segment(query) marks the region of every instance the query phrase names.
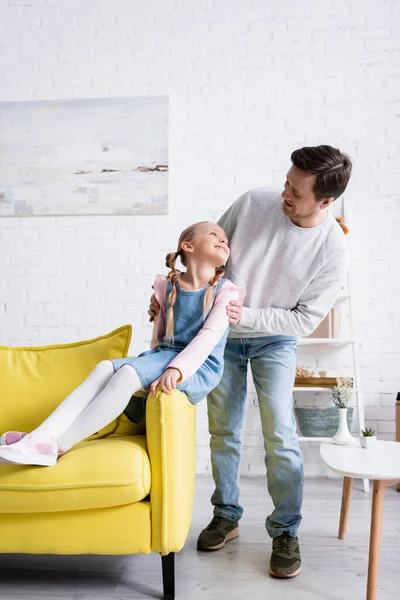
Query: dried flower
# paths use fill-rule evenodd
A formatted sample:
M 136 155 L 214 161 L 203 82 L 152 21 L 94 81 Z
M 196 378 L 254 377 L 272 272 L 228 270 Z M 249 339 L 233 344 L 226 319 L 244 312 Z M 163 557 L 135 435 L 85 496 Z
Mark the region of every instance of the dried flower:
M 350 231 L 344 222 L 344 221 L 343 217 L 336 217 L 337 222 L 338 222 L 342 229 L 345 235 Z
M 332 388 L 332 397 L 334 405 L 338 408 L 347 408 L 347 407 L 351 400 L 353 391 L 353 382 L 352 378 L 337 378 L 337 385 Z

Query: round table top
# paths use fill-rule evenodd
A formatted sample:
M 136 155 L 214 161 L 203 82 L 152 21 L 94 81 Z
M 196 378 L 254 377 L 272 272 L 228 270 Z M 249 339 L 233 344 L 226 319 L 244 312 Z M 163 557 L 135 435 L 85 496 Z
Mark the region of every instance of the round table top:
M 376 480 L 393 480 L 400 479 L 400 443 L 396 442 L 377 440 L 372 448 L 365 449 L 360 446 L 345 446 L 328 443 L 323 442 L 320 447 L 320 454 L 325 463 L 334 471 L 342 475 L 357 478 Z

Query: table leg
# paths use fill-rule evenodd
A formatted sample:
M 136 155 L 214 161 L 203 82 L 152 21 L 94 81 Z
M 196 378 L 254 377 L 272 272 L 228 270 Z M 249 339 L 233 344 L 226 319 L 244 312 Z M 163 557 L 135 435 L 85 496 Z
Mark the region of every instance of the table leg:
M 343 482 L 342 494 L 342 498 L 339 528 L 338 539 L 344 539 L 347 527 L 348 518 L 351 496 L 352 490 L 353 478 L 345 476 Z
M 372 510 L 371 517 L 370 542 L 369 553 L 368 578 L 367 589 L 367 600 L 376 600 L 377 582 L 380 548 L 380 542 L 385 491 L 387 482 L 374 479 L 373 486 Z

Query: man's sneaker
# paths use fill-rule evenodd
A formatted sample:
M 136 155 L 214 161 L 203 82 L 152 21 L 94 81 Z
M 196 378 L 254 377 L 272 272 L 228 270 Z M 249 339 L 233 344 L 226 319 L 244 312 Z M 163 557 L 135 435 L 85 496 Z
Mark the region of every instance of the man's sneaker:
M 291 578 L 300 574 L 301 566 L 301 558 L 298 538 L 290 536 L 286 532 L 281 535 L 273 538 L 273 545 L 269 572 L 271 576 L 278 578 Z
M 220 516 L 214 516 L 212 520 L 209 524 L 200 534 L 197 541 L 197 550 L 212 551 L 218 550 L 224 547 L 227 541 L 233 540 L 239 536 L 239 530 L 238 521 L 234 522 Z
M 56 464 L 58 451 L 57 443 L 51 439 L 42 440 L 33 438 L 32 434 L 28 434 L 19 441 L 13 444 L 0 447 L 0 463 L 11 464 L 37 465 L 42 466 L 53 466 Z
M 23 432 L 13 431 L 9 431 L 4 433 L 0 436 L 0 446 L 3 446 L 13 444 L 19 441 L 28 434 Z

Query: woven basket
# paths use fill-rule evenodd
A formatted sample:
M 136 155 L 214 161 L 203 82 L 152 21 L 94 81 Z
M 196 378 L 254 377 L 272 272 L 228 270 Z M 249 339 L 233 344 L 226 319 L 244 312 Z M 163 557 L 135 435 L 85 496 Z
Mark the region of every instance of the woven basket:
M 337 431 L 339 423 L 339 413 L 337 407 L 298 406 L 294 406 L 299 431 L 303 437 L 325 437 L 329 438 L 334 436 Z M 349 407 L 347 413 L 347 421 L 350 432 L 352 422 L 354 407 Z

